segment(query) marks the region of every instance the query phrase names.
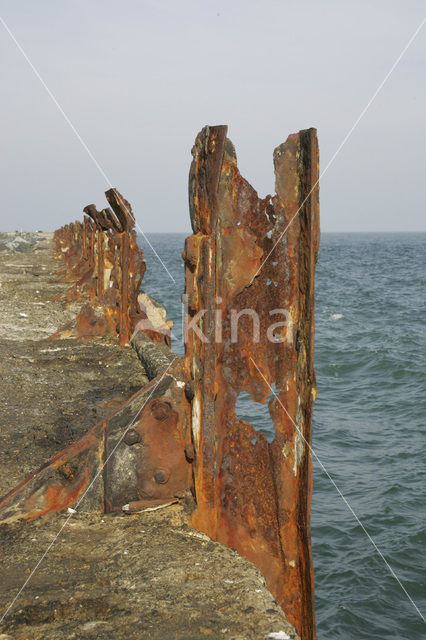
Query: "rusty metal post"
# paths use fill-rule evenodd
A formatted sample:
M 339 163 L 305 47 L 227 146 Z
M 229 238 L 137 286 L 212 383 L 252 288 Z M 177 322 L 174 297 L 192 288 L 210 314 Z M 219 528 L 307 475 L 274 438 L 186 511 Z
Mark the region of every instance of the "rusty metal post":
M 227 126 L 204 127 L 196 139 L 189 181 L 190 209 L 193 235 L 187 239 L 184 253 L 189 313 L 195 319 L 199 313 L 198 331 L 189 331 L 187 350 L 194 390 L 192 405 L 192 430 L 195 452 L 194 472 L 197 507 L 193 517 L 193 525 L 216 540 L 236 549 L 259 567 L 266 578 L 269 587 L 304 640 L 314 639 L 313 576 L 309 524 L 312 483 L 311 436 L 312 404 L 316 393 L 313 366 L 314 271 L 319 238 L 318 173 L 318 149 L 315 129 L 310 129 L 290 136 L 274 153 L 277 194 L 262 200 L 239 173 L 233 144 L 226 138 Z M 237 418 L 235 407 L 240 392 L 248 392 L 254 402 L 265 404 L 275 384 L 277 389 L 268 402 L 269 419 L 276 436 L 271 443 L 249 423 Z M 235 317 L 241 322 L 235 339 Z M 255 336 L 255 316 L 258 320 L 259 338 Z
M 129 272 L 128 268 L 129 256 L 129 235 L 125 232 L 120 235 L 120 276 L 119 299 L 119 332 L 120 344 L 124 344 L 128 343 L 130 339 L 129 314 L 128 286 Z
M 135 221 L 130 203 L 122 197 L 118 190 L 114 189 L 109 189 L 105 195 L 116 217 L 119 221 L 123 231 L 119 235 L 119 263 L 118 267 L 119 275 L 119 329 L 118 329 L 120 344 L 128 344 L 134 328 L 131 325 L 130 316 L 132 311 L 134 311 L 134 304 L 133 300 L 137 296 L 138 290 L 135 290 L 134 284 L 134 279 L 135 275 L 128 269 L 131 261 L 130 242 L 130 238 L 133 232 Z M 137 249 L 136 242 L 132 246 L 133 252 Z M 138 283 L 141 281 L 137 279 Z

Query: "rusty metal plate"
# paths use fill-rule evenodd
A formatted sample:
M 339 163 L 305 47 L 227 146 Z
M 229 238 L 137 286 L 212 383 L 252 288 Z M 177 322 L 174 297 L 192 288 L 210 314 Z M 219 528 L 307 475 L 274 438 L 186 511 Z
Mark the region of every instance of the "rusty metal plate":
M 52 511 L 59 512 L 74 505 L 85 496 L 85 500 L 81 507 L 85 510 L 93 510 L 101 512 L 103 508 L 103 489 L 102 476 L 99 475 L 102 467 L 104 452 L 105 420 L 94 427 L 70 446 L 64 449 L 39 469 L 27 477 L 16 487 L 0 500 L 0 520 L 2 524 L 11 523 L 20 520 L 31 520 Z M 85 495 L 87 491 L 87 500 Z
M 277 195 L 262 199 L 239 173 L 233 144 L 226 138 L 227 126 L 204 127 L 196 139 L 189 181 L 190 209 L 193 235 L 187 239 L 184 253 L 189 314 L 194 318 L 202 312 L 198 324 L 201 334 L 189 331 L 186 353 L 195 390 L 192 405 L 192 429 L 195 452 L 194 474 L 197 508 L 192 519 L 195 527 L 239 552 L 257 565 L 265 576 L 270 589 L 304 640 L 314 638 L 313 576 L 309 525 L 312 484 L 311 434 L 312 406 L 316 391 L 313 365 L 314 271 L 319 239 L 318 170 L 318 151 L 316 131 L 311 129 L 290 136 L 274 153 Z M 237 418 L 235 407 L 240 391 L 248 392 L 254 402 L 265 403 L 274 384 L 277 390 L 267 406 L 276 435 L 271 443 L 249 423 Z M 231 317 L 244 310 L 254 310 L 259 323 L 259 341 L 254 340 L 253 315 L 242 313 L 237 341 L 233 335 Z M 283 318 L 269 313 L 278 309 L 286 309 L 285 326 L 270 327 Z

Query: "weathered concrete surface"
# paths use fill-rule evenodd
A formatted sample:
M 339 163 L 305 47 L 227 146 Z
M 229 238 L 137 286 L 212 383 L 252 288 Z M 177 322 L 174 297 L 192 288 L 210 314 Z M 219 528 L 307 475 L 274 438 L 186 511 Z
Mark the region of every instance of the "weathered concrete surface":
M 2 638 L 39 639 L 80 639 L 111 638 L 115 639 L 198 640 L 203 638 L 237 640 L 266 640 L 271 632 L 286 631 L 291 638 L 296 638 L 278 606 L 266 588 L 263 577 L 255 567 L 232 551 L 187 527 L 183 507 L 177 505 L 162 511 L 131 516 L 92 518 L 74 516 L 61 532 L 55 544 L 1 626 Z M 3 550 L 3 578 L 0 587 L 0 605 L 3 609 L 20 588 L 41 555 L 65 523 L 66 516 L 58 516 L 48 523 L 40 519 L 12 530 L 0 528 L 0 540 Z
M 46 235 L 34 245 L 34 250 L 26 253 L 0 252 L 0 374 L 2 381 L 2 392 L 0 398 L 0 496 L 9 491 L 28 473 L 33 471 L 48 459 L 83 434 L 97 422 L 109 416 L 117 407 L 148 381 L 140 362 L 131 347 L 118 347 L 116 339 L 85 341 L 74 339 L 45 341 L 67 319 L 73 319 L 81 304 L 71 305 L 63 309 L 60 303 L 51 301 L 56 294 L 69 288 L 69 283 L 61 283 L 56 275 L 57 263 L 53 258 L 50 238 Z
M 255 567 L 232 551 L 201 536 L 188 527 L 190 504 L 174 505 L 166 510 L 129 516 L 76 514 L 72 517 L 6 617 L 0 631 L 0 638 L 127 638 L 185 639 L 198 638 L 261 639 L 281 630 L 296 638 L 283 613 L 265 587 L 263 578 Z M 37 242 L 29 253 L 0 253 L 1 336 L 2 416 L 1 423 L 0 494 L 8 491 L 28 472 L 33 470 L 111 412 L 148 380 L 134 350 L 103 339 L 83 342 L 70 339 L 48 342 L 44 340 L 77 311 L 49 300 L 70 285 L 58 283 L 55 262 L 50 254 L 51 246 L 48 238 Z M 0 617 L 65 522 L 68 516 L 52 514 L 51 520 L 43 518 L 26 524 L 1 527 L 2 577 L 0 584 Z
M 74 305 L 64 308 L 58 303 L 51 303 L 52 298 L 59 293 L 63 293 L 70 287 L 69 283 L 61 282 L 57 275 L 58 262 L 53 259 L 51 248 L 52 234 L 28 234 L 0 233 L 0 338 L 11 340 L 40 340 L 53 334 L 59 325 L 73 318 L 81 305 Z M 25 252 L 11 252 L 6 245 L 13 244 L 19 239 L 25 241 Z

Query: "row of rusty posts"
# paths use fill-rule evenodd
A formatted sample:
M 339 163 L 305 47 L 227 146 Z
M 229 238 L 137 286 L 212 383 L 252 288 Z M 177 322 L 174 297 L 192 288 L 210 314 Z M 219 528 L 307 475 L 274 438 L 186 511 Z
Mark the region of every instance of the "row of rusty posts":
M 133 213 L 130 205 L 116 189 L 109 189 L 105 195 L 110 206 L 98 212 L 95 205 L 91 204 L 84 208 L 84 220 L 68 224 L 55 231 L 54 238 L 57 256 L 64 261 L 64 280 L 75 284 L 66 294 L 66 301 L 81 300 L 85 302 L 73 328 L 76 337 L 85 338 L 99 336 L 109 333 L 118 334 L 120 344 L 128 344 L 136 324 L 142 317 L 137 298 L 146 267 L 141 250 L 138 246 Z M 53 338 L 63 337 L 72 332 L 71 327 L 64 326 Z

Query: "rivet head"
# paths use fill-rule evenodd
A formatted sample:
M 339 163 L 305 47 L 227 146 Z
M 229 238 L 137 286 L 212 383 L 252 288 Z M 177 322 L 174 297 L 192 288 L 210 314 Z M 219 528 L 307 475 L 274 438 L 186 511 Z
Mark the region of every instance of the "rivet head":
M 164 484 L 168 482 L 169 477 L 165 470 L 160 469 L 154 472 L 154 478 L 157 484 Z
M 172 408 L 170 403 L 168 402 L 158 400 L 153 402 L 151 406 L 151 411 L 156 420 L 162 421 L 166 420 L 169 416 L 171 412 Z
M 129 446 L 133 445 L 141 441 L 140 434 L 134 429 L 129 429 L 125 435 L 124 438 L 124 442 Z
M 191 402 L 194 396 L 194 384 L 192 380 L 186 382 L 184 392 L 185 392 L 185 396 L 189 403 L 190 402 Z

